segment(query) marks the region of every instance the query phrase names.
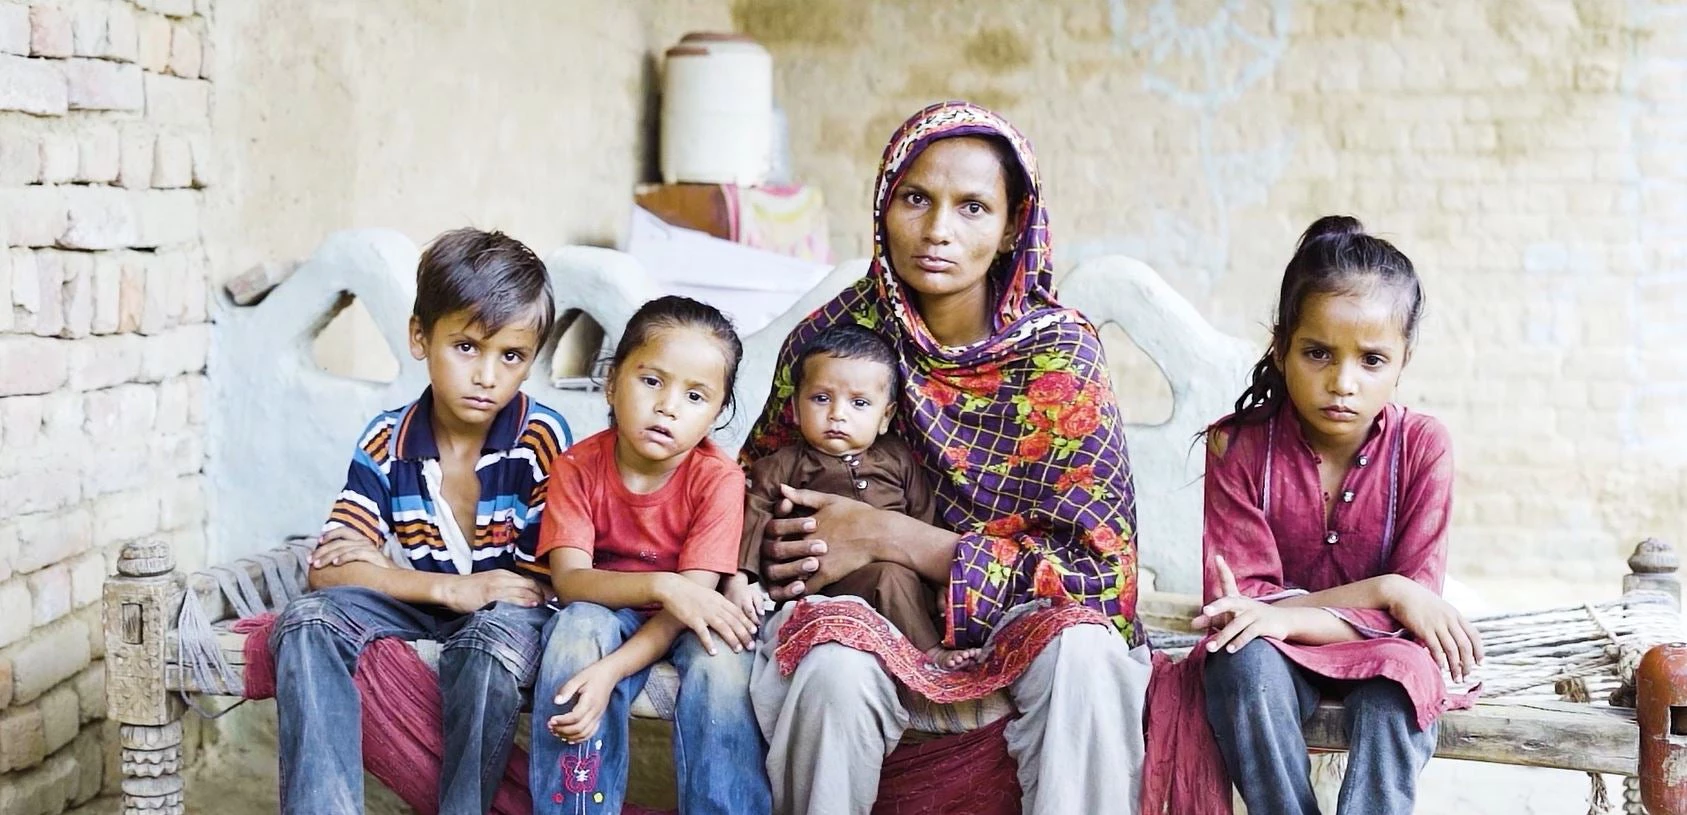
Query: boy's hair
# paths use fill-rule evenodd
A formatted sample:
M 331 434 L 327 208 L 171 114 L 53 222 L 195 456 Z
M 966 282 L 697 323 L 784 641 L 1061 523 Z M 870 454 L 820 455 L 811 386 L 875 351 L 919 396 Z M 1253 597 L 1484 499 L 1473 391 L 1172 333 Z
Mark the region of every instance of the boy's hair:
M 413 315 L 426 335 L 444 315 L 468 310 L 474 324 L 493 334 L 511 322 L 537 311 L 537 330 L 541 347 L 548 338 L 555 319 L 555 305 L 547 269 L 535 253 L 519 241 L 500 232 L 463 228 L 442 233 L 423 251 L 418 264 Z
M 890 343 L 877 333 L 857 324 L 842 324 L 823 330 L 807 343 L 794 361 L 791 374 L 793 387 L 800 390 L 806 369 L 806 364 L 813 356 L 824 355 L 842 359 L 858 359 L 883 364 L 891 371 L 890 388 L 892 397 L 896 394 L 899 378 L 898 366 L 899 360 Z
M 721 409 L 725 411 L 736 407 L 735 381 L 743 353 L 742 342 L 730 319 L 713 306 L 693 299 L 675 295 L 668 295 L 646 302 L 631 317 L 610 358 L 610 377 L 622 365 L 632 352 L 649 341 L 657 331 L 685 327 L 694 328 L 711 336 L 720 347 L 726 362 L 725 393 Z
M 1287 400 L 1287 384 L 1276 359 L 1289 353 L 1288 345 L 1300 323 L 1302 309 L 1308 297 L 1315 294 L 1379 294 L 1393 297 L 1399 310 L 1398 319 L 1408 349 L 1413 346 L 1424 305 L 1424 293 L 1410 258 L 1389 242 L 1366 232 L 1358 220 L 1348 216 L 1323 216 L 1304 232 L 1282 278 L 1270 347 L 1252 370 L 1248 387 L 1237 400 L 1234 413 L 1214 426 L 1221 427 L 1262 422 Z

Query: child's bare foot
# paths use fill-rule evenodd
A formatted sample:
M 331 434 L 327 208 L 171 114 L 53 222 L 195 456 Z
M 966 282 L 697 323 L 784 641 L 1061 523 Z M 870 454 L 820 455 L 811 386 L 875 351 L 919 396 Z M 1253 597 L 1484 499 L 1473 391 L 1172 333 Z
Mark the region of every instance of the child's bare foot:
M 975 648 L 965 649 L 947 649 L 937 645 L 926 652 L 927 656 L 940 668 L 944 670 L 958 670 L 974 666 L 982 659 L 982 649 Z

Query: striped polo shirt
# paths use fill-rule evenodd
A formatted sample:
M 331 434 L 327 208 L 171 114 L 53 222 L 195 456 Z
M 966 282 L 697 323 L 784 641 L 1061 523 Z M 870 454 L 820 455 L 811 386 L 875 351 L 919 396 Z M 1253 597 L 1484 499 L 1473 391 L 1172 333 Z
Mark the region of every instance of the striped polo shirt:
M 462 574 L 511 567 L 542 576 L 548 571 L 534 559 L 552 460 L 572 442 L 568 425 L 561 415 L 521 392 L 493 418 L 476 470 L 481 488 L 472 527 L 459 518 L 454 526 L 441 524 L 452 513 L 443 493 L 440 453 L 432 427 L 432 392 L 430 386 L 415 403 L 375 416 L 362 434 L 353 455 L 345 485 L 332 508 L 323 532 L 345 526 L 382 545 L 394 563 L 423 571 Z

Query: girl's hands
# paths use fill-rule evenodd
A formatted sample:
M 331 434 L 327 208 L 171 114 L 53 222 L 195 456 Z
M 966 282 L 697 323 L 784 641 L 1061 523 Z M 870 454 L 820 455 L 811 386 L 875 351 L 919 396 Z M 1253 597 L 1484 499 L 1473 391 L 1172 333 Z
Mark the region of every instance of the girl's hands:
M 1484 659 L 1481 636 L 1458 610 L 1428 588 L 1408 579 L 1401 579 L 1394 590 L 1388 610 L 1393 617 L 1429 650 L 1442 670 L 1450 674 L 1454 682 L 1463 682 Z
M 710 656 L 717 653 L 712 632 L 719 634 L 724 643 L 736 653 L 754 647 L 755 624 L 749 615 L 722 594 L 676 574 L 659 590 L 659 600 L 664 610 L 680 621 L 694 632 Z
M 554 736 L 571 744 L 578 744 L 592 737 L 598 730 L 610 696 L 615 686 L 623 677 L 605 660 L 599 660 L 577 674 L 561 686 L 554 700 L 557 705 L 566 704 L 571 698 L 574 704 L 568 712 L 551 717 L 547 722 L 547 727 Z
M 1213 653 L 1224 647 L 1229 653 L 1234 653 L 1259 636 L 1288 640 L 1295 633 L 1298 609 L 1280 608 L 1245 596 L 1238 590 L 1234 576 L 1221 555 L 1215 558 L 1221 590 L 1221 597 L 1203 607 L 1201 614 L 1191 622 L 1195 627 L 1221 629 L 1207 641 L 1207 650 Z

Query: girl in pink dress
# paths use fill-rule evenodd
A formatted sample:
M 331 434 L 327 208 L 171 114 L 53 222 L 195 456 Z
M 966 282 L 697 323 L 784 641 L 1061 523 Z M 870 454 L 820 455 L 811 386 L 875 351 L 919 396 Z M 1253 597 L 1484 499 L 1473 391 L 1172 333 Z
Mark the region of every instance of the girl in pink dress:
M 1423 305 L 1421 285 L 1409 259 L 1389 242 L 1365 233 L 1357 220 L 1331 216 L 1308 228 L 1283 276 L 1271 347 L 1257 365 L 1234 413 L 1208 428 L 1205 485 L 1205 606 L 1194 624 L 1216 632 L 1198 646 L 1184 670 L 1182 694 L 1164 686 L 1151 693 L 1150 719 L 1204 714 L 1215 744 L 1251 815 L 1317 814 L 1302 726 L 1322 697 L 1342 700 L 1350 756 L 1337 810 L 1341 815 L 1411 813 L 1418 774 L 1435 750 L 1437 718 L 1445 708 L 1469 703 L 1469 695 L 1448 695 L 1442 672 L 1461 682 L 1482 658 L 1480 637 L 1458 611 L 1441 598 L 1453 474 L 1449 436 L 1439 421 L 1391 402 L 1409 357 Z M 1207 769 L 1155 787 L 1192 786 L 1202 778 L 1221 780 L 1210 743 L 1199 745 L 1188 727 L 1167 753 L 1164 731 L 1151 733 L 1150 764 L 1181 756 Z M 1207 784 L 1205 801 L 1183 799 L 1172 812 L 1229 811 L 1227 785 Z M 1181 695 L 1184 714 L 1162 710 L 1163 693 Z

